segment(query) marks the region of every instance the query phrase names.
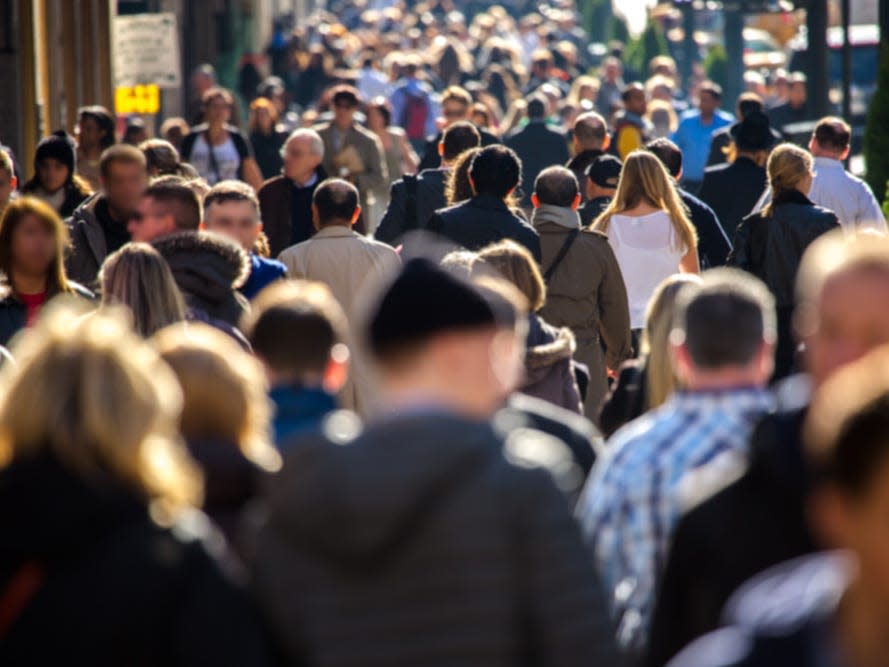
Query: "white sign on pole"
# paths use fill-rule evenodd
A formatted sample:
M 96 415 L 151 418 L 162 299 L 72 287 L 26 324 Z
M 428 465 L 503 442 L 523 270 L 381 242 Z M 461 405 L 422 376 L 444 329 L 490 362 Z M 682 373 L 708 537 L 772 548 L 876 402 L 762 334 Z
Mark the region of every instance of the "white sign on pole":
M 162 88 L 176 88 L 181 86 L 181 63 L 179 55 L 179 41 L 176 17 L 173 13 L 144 14 L 116 16 L 113 24 L 114 82 L 115 88 L 128 87 L 144 84 L 155 84 Z

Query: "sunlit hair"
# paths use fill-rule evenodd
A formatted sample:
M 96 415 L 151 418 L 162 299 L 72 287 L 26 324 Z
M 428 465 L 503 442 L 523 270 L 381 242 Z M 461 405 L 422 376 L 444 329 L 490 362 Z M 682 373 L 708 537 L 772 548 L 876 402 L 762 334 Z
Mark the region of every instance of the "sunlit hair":
M 199 470 L 189 458 L 176 433 L 183 399 L 176 379 L 154 349 L 131 332 L 124 318 L 108 312 L 82 317 L 66 308 L 54 308 L 13 348 L 17 363 L 4 365 L 0 378 L 3 394 L 0 403 L 0 459 L 4 462 L 49 454 L 73 475 L 91 483 L 105 479 L 125 484 L 163 512 L 159 516 L 172 517 L 178 510 L 199 505 L 203 486 Z
M 261 129 L 258 118 L 258 112 L 262 110 L 266 111 L 270 118 L 273 131 L 279 120 L 279 114 L 277 109 L 272 101 L 264 97 L 259 97 L 250 103 L 249 109 L 250 111 L 248 123 L 248 130 L 251 132 L 257 132 Z
M 58 214 L 47 204 L 36 198 L 25 196 L 13 200 L 6 206 L 0 219 L 0 269 L 13 292 L 17 293 L 14 277 L 15 259 L 13 255 L 13 244 L 17 229 L 30 217 L 35 217 L 52 236 L 55 248 L 55 255 L 47 269 L 47 297 L 50 298 L 61 293 L 74 293 L 67 279 L 64 264 L 64 255 L 69 242 L 67 229 Z
M 766 169 L 773 199 L 762 209 L 762 215 L 769 218 L 772 214 L 775 199 L 780 193 L 794 190 L 812 172 L 814 161 L 810 153 L 794 145 L 785 143 L 780 145 L 774 149 L 768 159 Z
M 184 398 L 179 430 L 187 442 L 217 442 L 237 446 L 245 457 L 267 470 L 274 471 L 280 467 L 280 458 L 271 441 L 271 407 L 267 392 L 267 382 L 261 364 L 237 345 L 232 339 L 214 328 L 197 323 L 170 327 L 158 333 L 153 340 L 156 348 L 177 377 Z
M 144 243 L 129 243 L 108 257 L 101 268 L 100 275 L 103 306 L 123 306 L 131 312 L 135 331 L 143 337 L 149 337 L 161 329 L 185 319 L 185 305 L 168 264 L 152 246 Z
M 656 156 L 646 150 L 637 150 L 630 153 L 624 163 L 615 196 L 607 208 L 593 223 L 593 228 L 607 234 L 612 216 L 634 208 L 643 202 L 667 212 L 679 240 L 688 250 L 697 247 L 697 234 L 695 228 L 690 221 L 685 206 L 679 196 L 665 167 Z
M 701 278 L 695 274 L 676 274 L 663 281 L 656 289 L 647 305 L 646 314 L 646 324 L 640 344 L 640 356 L 646 358 L 647 377 L 646 381 L 647 401 L 646 409 L 653 409 L 663 404 L 676 389 L 676 380 L 673 367 L 669 339 L 673 324 L 673 311 L 677 296 L 682 288 L 689 284 L 701 284 Z
M 474 195 L 473 189 L 469 179 L 469 173 L 474 157 L 481 151 L 483 147 L 475 147 L 465 151 L 458 156 L 446 181 L 445 190 L 446 199 L 449 206 L 471 199 Z M 513 192 L 505 198 L 505 203 L 508 208 L 515 208 L 518 202 Z
M 532 312 L 538 312 L 546 303 L 546 287 L 536 262 L 527 249 L 511 240 L 504 240 L 482 249 L 478 254 L 472 270 L 472 276 L 495 276 L 505 279 L 517 288 L 525 298 Z

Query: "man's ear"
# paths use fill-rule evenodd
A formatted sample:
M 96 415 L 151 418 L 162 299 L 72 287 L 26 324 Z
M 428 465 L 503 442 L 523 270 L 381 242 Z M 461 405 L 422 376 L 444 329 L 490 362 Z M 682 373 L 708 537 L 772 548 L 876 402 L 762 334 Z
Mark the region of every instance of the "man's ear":
M 360 206 L 356 206 L 356 208 L 352 216 L 350 223 L 351 226 L 354 226 L 357 222 L 361 214 L 362 210 Z
M 311 206 L 312 220 L 313 226 L 316 230 L 316 231 L 320 229 L 320 222 L 317 207 L 315 203 L 312 203 Z
M 602 149 L 603 151 L 607 151 L 610 147 L 611 143 L 611 137 L 610 133 L 606 131 L 605 136 L 605 138 L 602 144 Z
M 11 178 L 10 182 L 11 188 L 13 191 L 17 190 L 18 185 L 18 181 L 17 177 L 13 175 Z
M 531 195 L 531 201 L 532 205 L 535 209 L 540 207 L 540 201 L 538 195 L 535 193 Z
M 333 349 L 324 372 L 324 376 L 322 380 L 323 388 L 331 394 L 337 394 L 344 386 L 348 378 L 350 355 L 348 348 L 342 344 L 337 344 Z
M 469 182 L 472 191 L 475 195 L 476 189 L 474 181 L 474 180 L 471 174 L 467 174 L 467 178 Z
M 445 148 L 443 140 L 442 142 L 439 142 L 438 147 L 438 152 L 439 156 L 443 158 L 445 153 Z
M 582 198 L 580 193 L 578 193 L 575 198 L 571 206 L 572 211 L 576 211 L 579 207 L 581 203 L 582 199 Z

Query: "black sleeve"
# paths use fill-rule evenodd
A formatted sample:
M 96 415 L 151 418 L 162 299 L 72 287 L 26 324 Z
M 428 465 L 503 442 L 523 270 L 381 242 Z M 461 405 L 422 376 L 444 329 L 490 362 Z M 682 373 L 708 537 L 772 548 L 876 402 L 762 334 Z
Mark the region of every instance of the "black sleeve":
M 438 152 L 438 141 L 435 140 L 427 142 L 417 173 L 429 169 L 436 169 L 440 167 L 441 163 L 441 158 Z
M 404 181 L 399 180 L 391 184 L 390 191 L 390 200 L 379 225 L 374 234 L 376 240 L 395 246 L 405 232 L 405 190 Z
M 699 235 L 699 251 L 702 261 L 702 268 L 713 268 L 725 265 L 728 255 L 731 251 L 731 246 L 724 234 L 714 211 L 708 206 L 697 206 L 693 212 L 694 221 Z M 706 260 L 706 267 L 703 261 Z
M 241 162 L 248 158 L 254 158 L 252 147 L 250 143 L 240 131 L 234 130 L 230 130 L 231 137 L 238 153 Z
M 190 160 L 192 151 L 198 135 L 196 132 L 191 132 L 183 138 L 180 150 L 180 157 L 183 162 L 187 162 Z
M 727 265 L 739 268 L 752 273 L 752 261 L 750 243 L 750 232 L 751 220 L 748 218 L 741 222 L 736 231 L 733 243 L 733 248 L 727 259 Z
M 644 393 L 644 376 L 637 362 L 632 361 L 626 363 L 620 370 L 618 378 L 610 392 L 603 402 L 599 417 L 599 425 L 604 437 L 609 438 L 624 425 L 642 414 L 638 409 L 641 402 L 640 398 Z

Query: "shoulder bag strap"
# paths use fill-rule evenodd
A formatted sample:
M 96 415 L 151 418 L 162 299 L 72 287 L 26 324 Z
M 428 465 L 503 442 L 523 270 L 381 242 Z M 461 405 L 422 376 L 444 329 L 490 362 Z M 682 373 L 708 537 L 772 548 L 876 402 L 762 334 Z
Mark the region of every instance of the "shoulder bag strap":
M 203 136 L 207 144 L 208 149 L 209 161 L 211 170 L 216 174 L 216 182 L 222 181 L 222 179 L 219 167 L 213 146 L 210 138 L 209 131 L 205 131 Z
M 543 278 L 545 283 L 548 283 L 556 271 L 567 255 L 571 247 L 580 233 L 581 229 L 577 228 L 569 233 L 558 253 L 549 267 L 544 274 Z

